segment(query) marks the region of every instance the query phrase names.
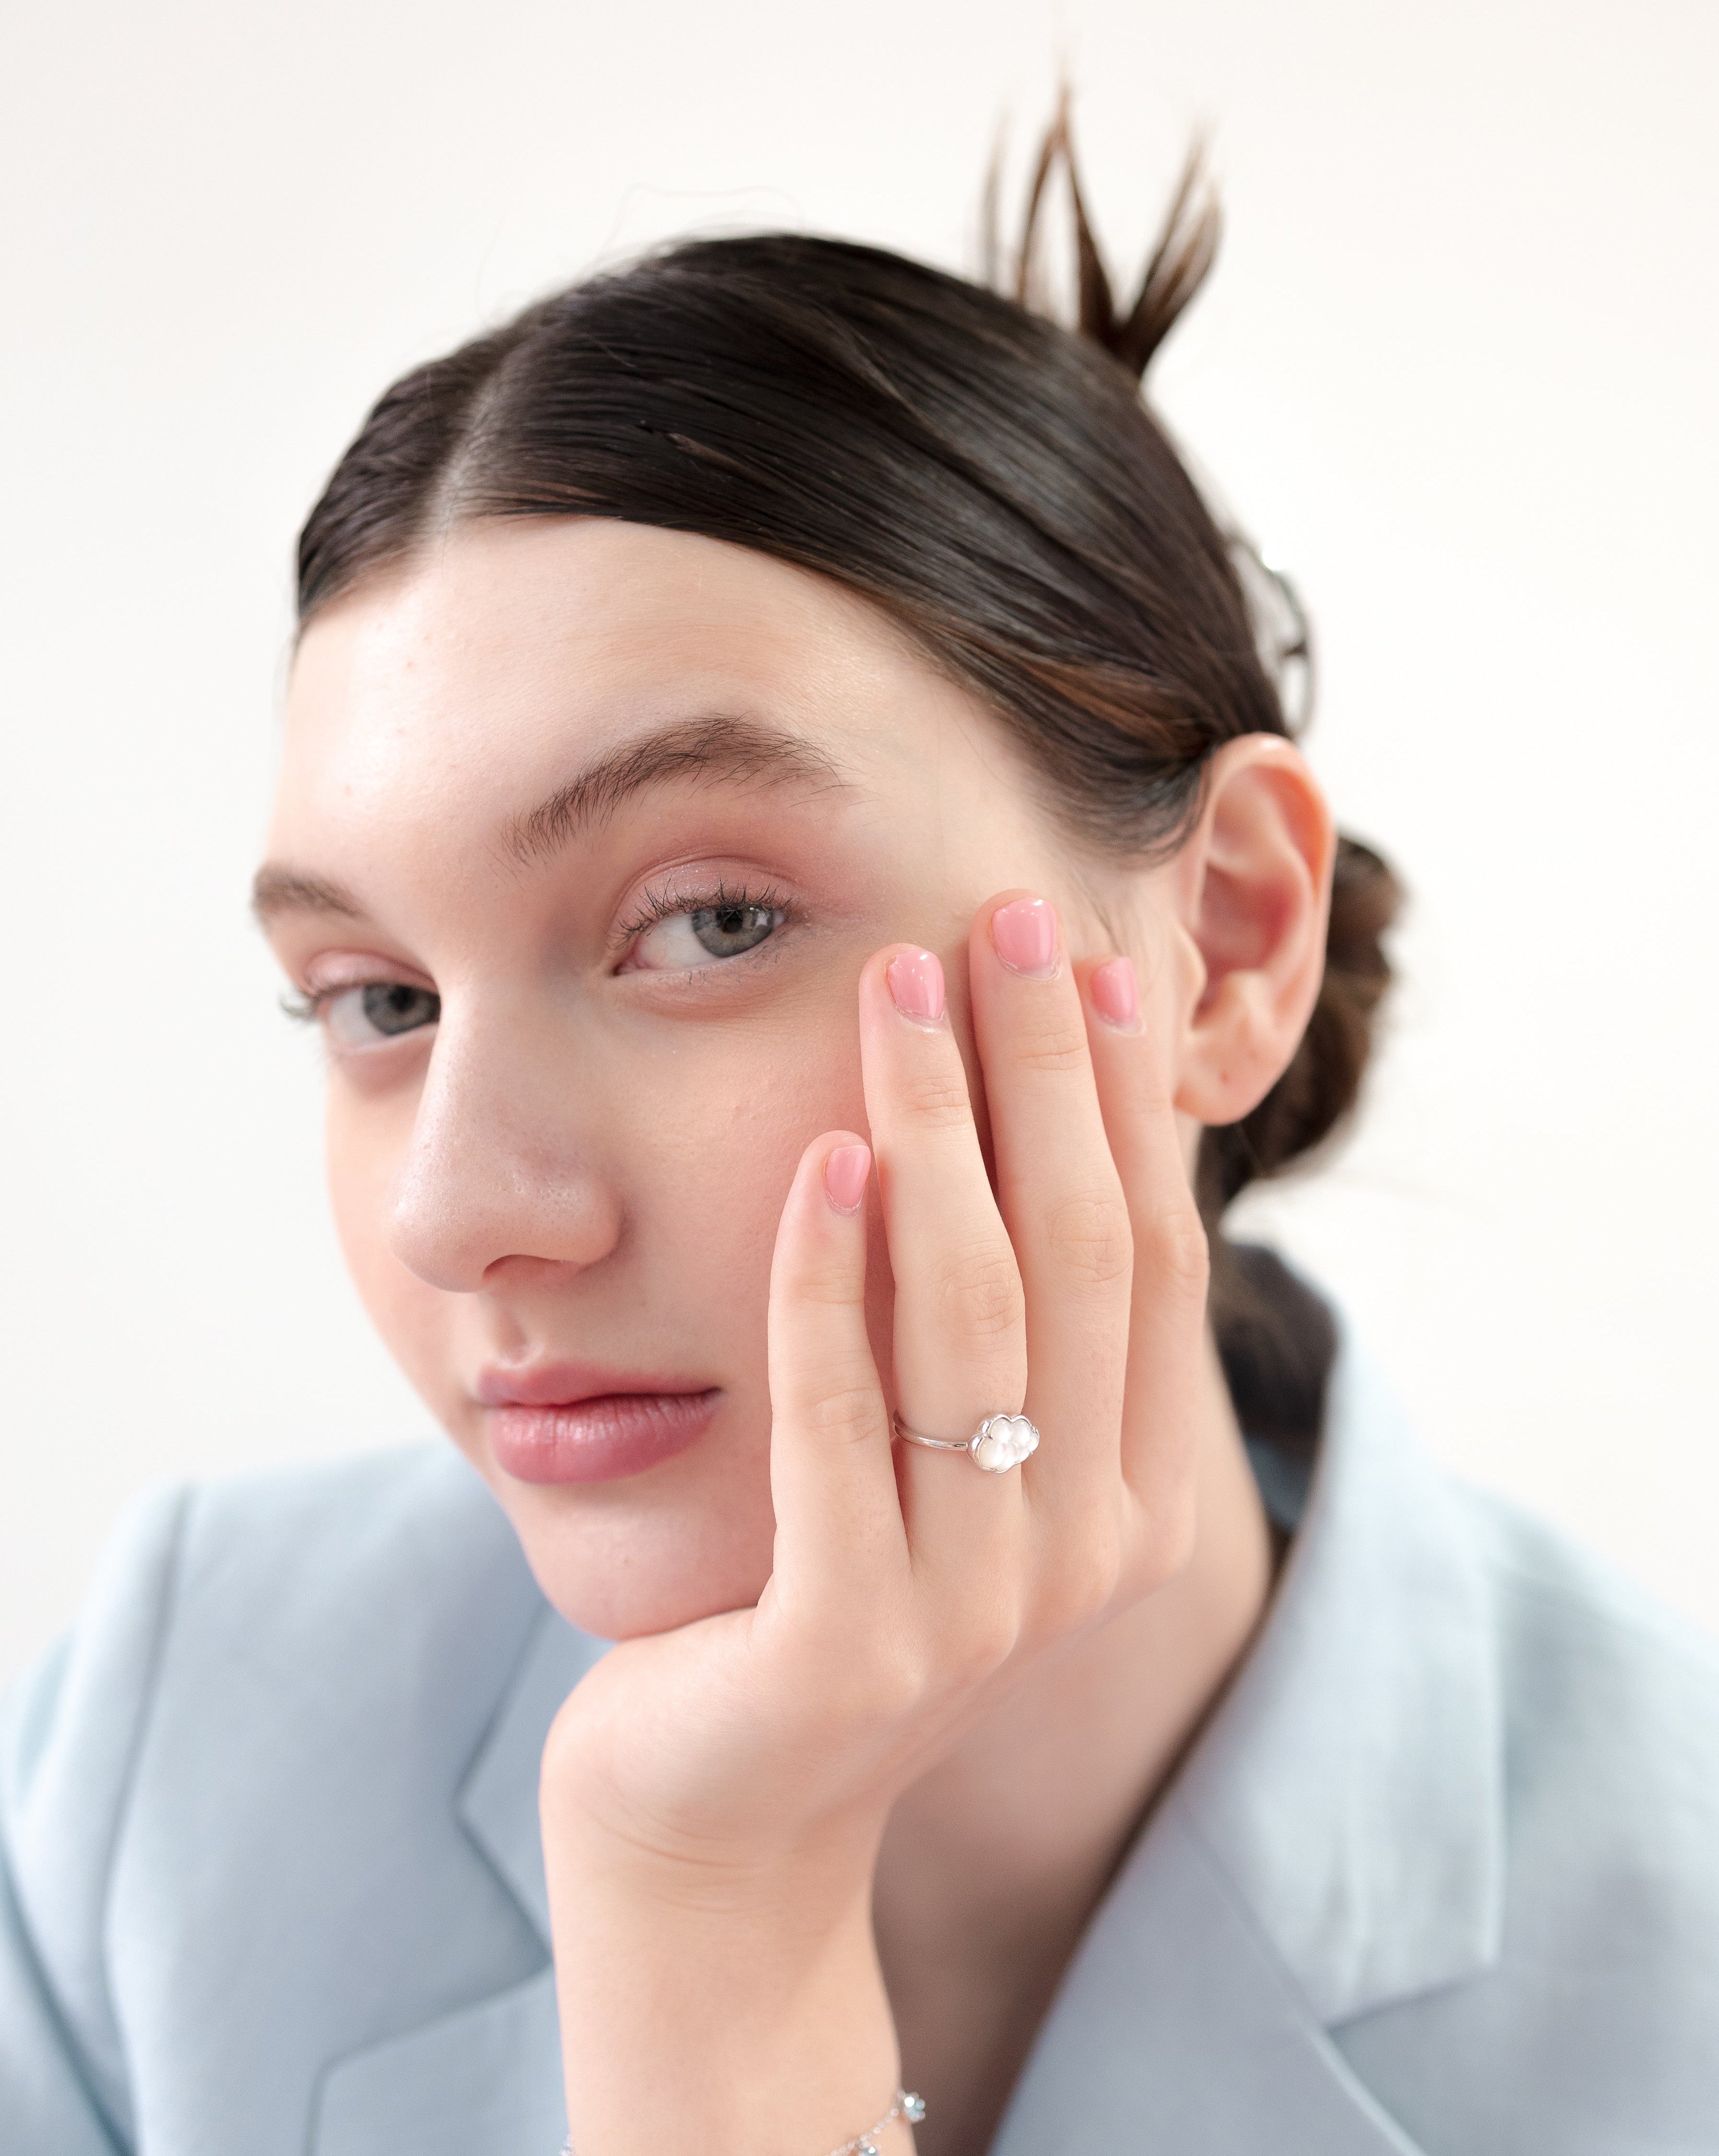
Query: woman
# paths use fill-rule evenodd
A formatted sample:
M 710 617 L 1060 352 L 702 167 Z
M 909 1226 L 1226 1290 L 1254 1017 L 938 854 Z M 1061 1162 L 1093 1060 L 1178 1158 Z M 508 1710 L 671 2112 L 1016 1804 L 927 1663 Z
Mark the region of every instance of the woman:
M 1353 1101 L 1394 893 L 1378 858 L 1342 840 L 1284 720 L 1263 584 L 1214 522 L 1137 394 L 1137 377 L 1206 270 L 1214 233 L 1184 188 L 1136 306 L 1120 316 L 1079 214 L 1083 332 L 888 254 L 788 236 L 690 245 L 562 295 L 395 386 L 367 419 L 305 526 L 285 769 L 256 903 L 304 1012 L 328 1039 L 330 1179 L 343 1245 L 367 1308 L 454 1445 L 159 1498 L 135 1519 L 75 1639 L 13 1697 L 5 1737 L 8 1940 L 0 2022 L 8 2150 L 536 2152 L 847 2152 L 1691 2150 L 1719 2146 L 1716 1678 L 1711 1658 L 1537 1528 L 1446 1483 L 1419 1457 L 1316 1297 L 1217 1230 L 1238 1189 L 1315 1145 Z

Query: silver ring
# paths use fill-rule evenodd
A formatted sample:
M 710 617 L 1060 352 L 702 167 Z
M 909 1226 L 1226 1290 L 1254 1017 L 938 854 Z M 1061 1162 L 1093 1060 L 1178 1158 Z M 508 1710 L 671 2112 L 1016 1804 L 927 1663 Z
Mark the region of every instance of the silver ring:
M 997 1414 L 984 1418 L 970 1437 L 960 1440 L 943 1439 L 920 1433 L 909 1427 L 897 1410 L 891 1419 L 896 1437 L 923 1448 L 937 1451 L 966 1453 L 976 1466 L 990 1474 L 1004 1474 L 1022 1463 L 1039 1447 L 1040 1432 L 1024 1414 Z

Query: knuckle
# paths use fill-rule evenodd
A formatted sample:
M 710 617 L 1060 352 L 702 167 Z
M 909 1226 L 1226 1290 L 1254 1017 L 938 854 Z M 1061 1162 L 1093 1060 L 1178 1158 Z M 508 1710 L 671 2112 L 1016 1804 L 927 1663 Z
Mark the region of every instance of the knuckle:
M 825 1308 L 858 1306 L 864 1299 L 863 1270 L 855 1264 L 849 1261 L 811 1262 L 795 1269 L 788 1286 L 792 1301 Z
M 879 1438 L 883 1418 L 881 1399 L 875 1383 L 862 1383 L 857 1377 L 850 1382 L 826 1387 L 807 1400 L 800 1410 L 799 1418 L 809 1435 L 820 1441 L 858 1443 L 869 1442 Z
M 1010 1333 L 1024 1324 L 1024 1294 L 1013 1250 L 988 1242 L 957 1253 L 946 1263 L 938 1282 L 936 1302 L 941 1318 L 967 1337 L 989 1340 Z
M 912 1123 L 936 1132 L 958 1127 L 972 1122 L 972 1106 L 962 1073 L 929 1063 L 906 1074 L 900 1085 L 899 1099 L 902 1110 Z
M 1079 1281 L 1096 1287 L 1128 1281 L 1133 1265 L 1133 1234 L 1125 1200 L 1119 1190 L 1066 1199 L 1052 1209 L 1045 1225 L 1045 1246 L 1054 1264 Z
M 1088 1048 L 1084 1027 L 1055 1018 L 1049 1018 L 1017 1040 L 1011 1059 L 1023 1070 L 1036 1073 L 1060 1074 L 1081 1070 L 1088 1061 Z
M 1101 1619 L 1115 1602 L 1121 1583 L 1121 1554 L 1114 1537 L 1096 1538 L 1063 1558 L 1052 1580 L 1042 1593 L 1036 1622 L 1048 1637 L 1054 1640 L 1078 1633 Z
M 922 1676 L 909 1656 L 885 1651 L 855 1655 L 851 1635 L 829 1643 L 836 1650 L 832 1657 L 833 1680 L 825 1701 L 843 1734 L 850 1737 L 854 1729 L 886 1729 L 911 1717 L 921 1703 L 925 1690 Z
M 1192 1561 L 1196 1542 L 1198 1508 L 1191 1477 L 1186 1485 L 1155 1505 L 1145 1536 L 1142 1556 L 1146 1587 L 1152 1591 L 1181 1576 Z
M 1208 1238 L 1198 1211 L 1190 1200 L 1163 1205 L 1151 1215 L 1136 1240 L 1157 1287 L 1185 1293 L 1192 1299 L 1203 1300 L 1209 1281 L 1210 1259 Z
M 965 1611 L 961 1621 L 940 1633 L 938 1667 L 942 1686 L 952 1694 L 968 1691 L 991 1678 L 1013 1654 L 1019 1640 L 1019 1625 L 1012 1613 L 997 1599 Z

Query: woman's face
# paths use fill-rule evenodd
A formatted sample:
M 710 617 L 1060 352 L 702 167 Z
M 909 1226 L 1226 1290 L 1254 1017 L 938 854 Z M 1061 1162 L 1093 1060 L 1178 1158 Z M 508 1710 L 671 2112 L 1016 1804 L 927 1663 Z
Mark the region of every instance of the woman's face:
M 1057 903 L 1074 951 L 1113 948 L 1015 752 L 985 710 L 916 654 L 880 615 L 833 584 L 735 546 L 610 521 L 546 520 L 462 527 L 395 578 L 368 584 L 321 616 L 305 636 L 291 680 L 283 774 L 258 901 L 283 966 L 319 1011 L 329 1045 L 328 1168 L 341 1240 L 367 1310 L 411 1381 L 505 1506 L 548 1597 L 576 1624 L 609 1637 L 658 1630 L 754 1601 L 771 1568 L 765 1300 L 777 1216 L 802 1148 L 825 1129 L 864 1129 L 854 987 L 866 956 L 897 939 L 939 952 L 964 1039 L 962 953 L 972 912 L 999 889 L 1026 886 Z M 887 1353 L 889 1281 L 881 1261 L 874 1285 L 873 1337 Z

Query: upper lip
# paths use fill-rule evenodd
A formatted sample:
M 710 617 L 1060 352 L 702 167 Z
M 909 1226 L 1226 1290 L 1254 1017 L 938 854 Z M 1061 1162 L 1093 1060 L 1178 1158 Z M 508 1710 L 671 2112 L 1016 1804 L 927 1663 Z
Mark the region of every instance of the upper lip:
M 582 1362 L 562 1361 L 518 1365 L 490 1365 L 480 1371 L 475 1389 L 477 1401 L 486 1406 L 558 1406 L 614 1394 L 679 1394 L 705 1392 L 713 1388 L 685 1379 L 639 1373 Z

